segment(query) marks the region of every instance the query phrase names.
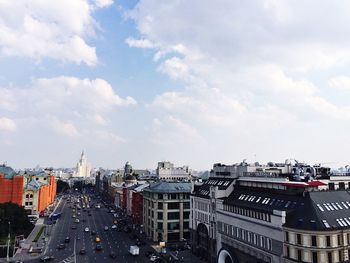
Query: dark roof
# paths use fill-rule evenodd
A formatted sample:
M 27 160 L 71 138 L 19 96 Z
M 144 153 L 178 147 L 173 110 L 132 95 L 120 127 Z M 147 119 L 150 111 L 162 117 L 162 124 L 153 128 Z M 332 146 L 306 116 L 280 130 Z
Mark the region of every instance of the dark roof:
M 4 174 L 4 175 L 6 179 L 10 179 L 13 178 L 14 175 L 15 177 L 16 173 L 11 167 L 4 165 L 0 165 L 0 174 Z
M 234 180 L 233 178 L 225 178 L 215 177 L 211 177 L 203 184 L 199 186 L 195 186 L 192 194 L 199 197 L 205 198 L 209 198 L 210 187 L 213 186 L 213 187 L 217 186 L 219 189 L 220 190 L 225 190 L 231 185 Z
M 151 184 L 149 184 L 151 185 L 143 190 L 146 191 L 151 192 L 166 193 L 181 193 L 186 192 L 190 193 L 191 191 L 191 183 L 189 182 L 173 182 L 161 181 L 163 182 L 159 182 Z
M 264 192 L 253 189 L 250 190 L 246 189 L 237 189 L 228 197 L 224 200 L 224 204 L 230 204 L 245 208 L 249 208 L 258 211 L 263 211 L 272 214 L 273 210 L 286 211 L 286 221 L 284 226 L 297 229 L 318 230 L 333 230 L 346 228 L 350 229 L 350 195 L 348 191 L 321 191 L 307 192 L 304 194 L 297 194 L 293 195 L 280 193 Z

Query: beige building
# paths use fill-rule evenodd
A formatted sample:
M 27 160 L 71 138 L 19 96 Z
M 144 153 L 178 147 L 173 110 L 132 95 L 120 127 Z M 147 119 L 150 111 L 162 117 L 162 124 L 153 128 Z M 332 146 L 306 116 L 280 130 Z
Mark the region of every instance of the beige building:
M 191 183 L 185 182 L 160 182 L 149 185 L 149 187 L 144 189 L 143 194 L 143 222 L 145 233 L 154 241 L 182 241 L 190 238 L 189 227 L 190 205 L 190 201 Z

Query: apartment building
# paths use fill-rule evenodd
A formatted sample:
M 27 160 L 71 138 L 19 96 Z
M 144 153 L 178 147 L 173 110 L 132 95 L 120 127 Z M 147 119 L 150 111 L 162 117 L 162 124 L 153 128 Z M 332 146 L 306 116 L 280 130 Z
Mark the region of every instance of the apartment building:
M 145 233 L 154 241 L 166 241 L 164 242 L 181 241 L 186 240 L 190 238 L 189 228 L 190 206 L 191 183 L 187 182 L 171 182 L 161 181 L 163 182 L 151 183 L 149 187 L 143 189 L 142 195 L 143 197 L 143 222 Z

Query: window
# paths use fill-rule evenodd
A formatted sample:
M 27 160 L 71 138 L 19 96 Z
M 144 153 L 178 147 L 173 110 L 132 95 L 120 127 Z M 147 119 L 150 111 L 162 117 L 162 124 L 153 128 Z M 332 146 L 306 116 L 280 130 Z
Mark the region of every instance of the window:
M 158 222 L 158 224 L 157 229 L 162 231 L 163 229 L 163 223 L 162 222 Z
M 290 258 L 290 250 L 288 246 L 284 247 L 286 248 L 286 257 L 289 258 Z
M 343 182 L 339 182 L 339 190 L 345 190 L 345 183 Z
M 163 209 L 163 203 L 159 202 L 158 203 L 158 209 Z
M 297 234 L 297 244 L 301 245 L 301 234 Z
M 183 204 L 183 208 L 186 209 L 190 209 L 190 203 L 188 202 L 184 202 Z M 207 210 L 207 209 L 206 208 L 206 210 Z
M 317 252 L 312 252 L 312 262 L 314 263 L 318 263 L 318 256 Z
M 170 194 L 170 199 L 177 199 L 177 194 Z
M 158 212 L 158 219 L 163 219 L 163 213 L 162 212 Z
M 330 236 L 326 236 L 326 243 L 327 247 L 330 247 L 331 245 L 331 240 Z
M 289 242 L 289 232 L 286 231 L 285 234 L 285 241 L 288 242 Z
M 179 230 L 179 223 L 177 222 L 171 222 L 173 223 L 168 223 L 168 230 Z
M 328 263 L 332 263 L 333 262 L 332 257 L 332 252 L 328 252 L 327 256 L 328 254 Z
M 168 209 L 179 209 L 179 203 L 177 202 L 173 203 L 168 203 Z
M 311 243 L 313 247 L 316 247 L 317 245 L 317 241 L 316 236 L 312 235 L 314 236 L 311 236 Z
M 302 260 L 302 251 L 301 250 L 297 250 L 297 258 L 300 263 Z
M 163 199 L 163 194 L 158 194 L 158 199 Z
M 183 217 L 184 219 L 188 219 L 190 214 L 190 212 L 183 212 Z
M 329 190 L 335 190 L 335 188 L 334 183 L 328 183 Z
M 183 228 L 185 229 L 189 229 L 189 222 L 183 222 Z
M 343 261 L 343 255 L 342 250 L 339 250 L 338 253 L 339 261 Z
M 179 219 L 179 212 L 168 212 L 168 220 Z M 189 217 L 190 216 L 186 217 L 189 218 Z
M 337 235 L 338 246 L 341 246 L 342 244 L 341 240 L 341 236 L 339 235 Z

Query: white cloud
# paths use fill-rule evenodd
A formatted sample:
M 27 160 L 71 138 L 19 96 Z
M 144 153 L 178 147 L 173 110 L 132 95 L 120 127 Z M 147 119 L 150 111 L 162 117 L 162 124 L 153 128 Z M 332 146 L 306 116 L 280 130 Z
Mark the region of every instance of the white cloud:
M 6 110 L 15 111 L 16 117 L 22 120 L 28 120 L 27 127 L 29 124 L 45 127 L 48 123 L 57 133 L 72 137 L 83 136 L 89 136 L 95 125 L 104 126 L 107 130 L 109 123 L 108 116 L 118 108 L 131 106 L 136 104 L 136 101 L 130 97 L 123 98 L 119 96 L 108 82 L 102 79 L 80 79 L 75 77 L 62 76 L 54 78 L 45 78 L 35 79 L 29 88 L 0 88 L 0 94 L 5 94 L 1 101 L 0 106 Z M 110 137 L 113 141 L 117 138 Z
M 77 129 L 74 124 L 69 121 L 62 121 L 55 118 L 51 121 L 51 123 L 52 127 L 56 133 L 63 134 L 63 135 L 71 137 L 75 137 L 79 136 L 79 133 Z
M 87 0 L 82 0 L 72 1 L 68 0 L 56 1 L 41 1 L 37 0 L 13 1 L 7 0 L 0 2 L 0 55 L 5 56 L 20 56 L 29 57 L 39 61 L 44 58 L 50 58 L 66 62 L 72 62 L 78 64 L 84 63 L 90 66 L 96 65 L 97 59 L 95 48 L 87 43 L 89 37 L 95 35 L 96 22 L 92 16 L 94 11 L 93 5 Z M 100 0 L 96 2 L 97 7 L 106 7 L 114 2 L 110 0 Z
M 155 47 L 153 43 L 150 40 L 146 39 L 137 39 L 129 37 L 129 38 L 126 39 L 126 43 L 131 47 L 142 48 L 153 48 Z
M 12 132 L 16 131 L 16 125 L 14 121 L 13 120 L 6 117 L 0 117 L 0 131 L 3 131 Z
M 350 91 L 350 78 L 346 76 L 338 76 L 331 78 L 328 82 L 329 86 L 337 90 L 342 91 Z
M 94 0 L 97 7 L 101 8 L 108 7 L 113 4 L 113 0 Z
M 319 138 L 329 138 L 329 142 L 334 141 L 326 127 L 345 127 L 350 128 L 347 124 L 350 117 L 350 108 L 347 103 L 349 94 L 344 92 L 342 99 L 329 88 L 348 90 L 350 86 L 348 78 L 343 76 L 332 78 L 327 85 L 324 77 L 333 76 L 334 72 L 347 72 L 350 62 L 349 34 L 350 12 L 350 3 L 320 3 L 316 1 L 301 2 L 268 0 L 262 1 L 175 1 L 161 2 L 154 0 L 140 0 L 134 9 L 126 15 L 135 22 L 139 34 L 128 39 L 141 39 L 145 43 L 152 43 L 154 55 L 153 59 L 158 65 L 158 71 L 170 77 L 178 85 L 172 90 L 167 90 L 156 96 L 148 108 L 152 115 L 152 127 L 156 130 L 155 137 L 167 138 L 175 145 L 180 143 L 185 139 L 169 131 L 170 127 L 177 131 L 179 129 L 168 125 L 170 115 L 195 130 L 204 143 L 200 146 L 194 142 L 188 141 L 189 147 L 194 148 L 206 147 L 212 149 L 221 144 L 222 151 L 214 150 L 212 154 L 219 156 L 232 156 L 266 147 L 269 156 L 276 155 L 267 142 L 286 154 L 295 153 L 305 155 L 305 146 L 315 141 L 315 133 L 307 131 L 316 131 Z M 286 140 L 287 136 L 294 138 L 301 136 L 297 143 L 294 139 Z M 334 11 L 328 17 L 324 16 L 330 9 Z M 229 149 L 235 149 L 235 154 Z

